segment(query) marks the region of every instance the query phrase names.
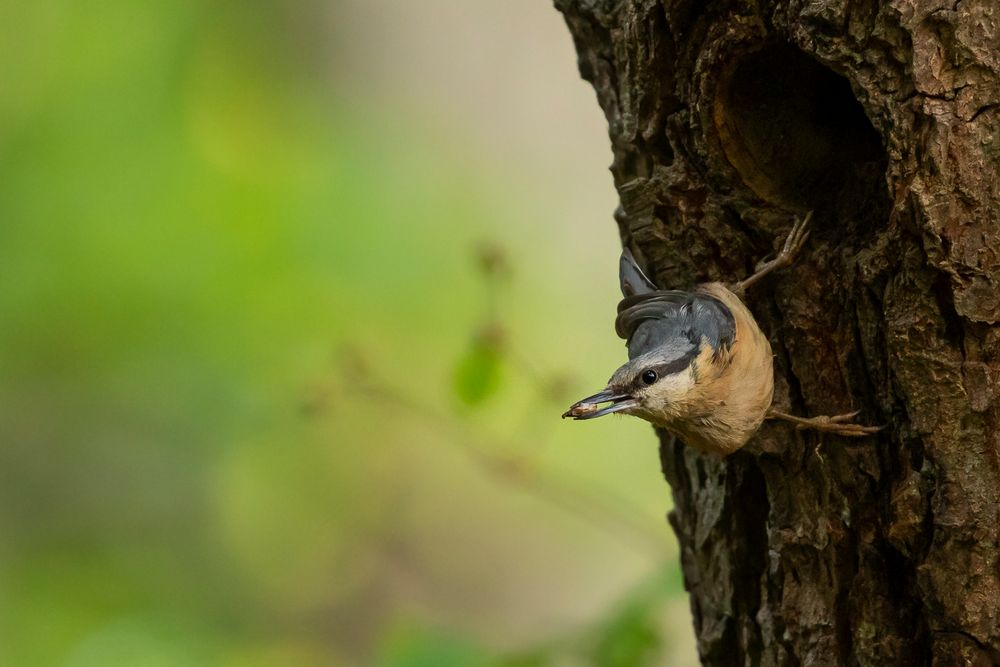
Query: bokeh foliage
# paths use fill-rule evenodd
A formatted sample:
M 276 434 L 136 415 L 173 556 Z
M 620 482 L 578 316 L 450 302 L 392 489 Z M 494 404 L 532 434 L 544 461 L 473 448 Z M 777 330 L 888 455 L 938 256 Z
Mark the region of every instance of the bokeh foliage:
M 332 51 L 373 49 L 372 44 L 327 45 L 357 13 L 323 2 L 0 1 L 0 10 L 0 330 L 0 665 L 337 665 L 372 659 L 386 665 L 500 664 L 548 664 L 562 654 L 622 666 L 662 640 L 663 622 L 650 622 L 650 611 L 677 604 L 676 562 L 660 516 L 666 501 L 647 429 L 620 421 L 582 430 L 559 423 L 556 399 L 590 389 L 621 357 L 607 321 L 614 304 L 614 239 L 607 209 L 593 219 L 606 233 L 583 252 L 549 253 L 560 241 L 549 184 L 516 163 L 485 160 L 434 115 L 410 114 L 409 100 L 372 99 L 328 71 Z M 552 502 L 538 487 L 569 473 L 596 504 L 619 504 L 653 535 L 653 554 L 598 526 L 590 509 Z M 504 275 L 484 278 L 482 239 L 510 250 Z M 599 255 L 606 271 L 579 279 L 578 258 Z M 344 351 L 365 360 L 366 392 Z M 485 451 L 487 459 L 464 457 L 460 449 Z

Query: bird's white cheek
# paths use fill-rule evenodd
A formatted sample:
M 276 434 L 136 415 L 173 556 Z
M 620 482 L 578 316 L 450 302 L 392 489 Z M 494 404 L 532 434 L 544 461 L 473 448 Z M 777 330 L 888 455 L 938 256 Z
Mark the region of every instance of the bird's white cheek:
M 671 413 L 675 412 L 678 407 L 684 403 L 694 386 L 694 380 L 690 370 L 662 378 L 649 388 L 645 394 L 642 403 L 645 408 L 652 411 Z

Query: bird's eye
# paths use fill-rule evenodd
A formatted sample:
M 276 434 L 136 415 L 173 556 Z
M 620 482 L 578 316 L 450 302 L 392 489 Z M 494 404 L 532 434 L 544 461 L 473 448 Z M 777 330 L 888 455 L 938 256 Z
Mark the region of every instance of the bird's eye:
M 650 385 L 656 382 L 658 378 L 658 374 L 653 370 L 646 370 L 641 377 L 642 381 L 647 385 Z

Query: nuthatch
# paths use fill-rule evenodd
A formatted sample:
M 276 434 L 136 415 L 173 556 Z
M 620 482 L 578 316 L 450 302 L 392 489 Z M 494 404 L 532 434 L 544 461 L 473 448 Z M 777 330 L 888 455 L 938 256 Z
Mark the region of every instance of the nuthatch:
M 831 417 L 800 418 L 770 409 L 773 396 L 773 354 L 768 340 L 739 296 L 770 272 L 790 265 L 807 239 L 810 214 L 794 225 L 777 258 L 759 265 L 755 274 L 731 287 L 715 282 L 698 285 L 693 292 L 660 290 L 646 277 L 627 248 L 620 259 L 620 279 L 623 295 L 615 325 L 617 334 L 627 341 L 629 361 L 616 370 L 604 390 L 573 404 L 563 417 L 589 419 L 618 412 L 639 417 L 676 434 L 685 443 L 704 451 L 727 455 L 742 447 L 768 417 L 794 422 L 798 428 L 811 428 L 848 436 L 863 436 L 881 429 L 849 423 L 856 413 Z

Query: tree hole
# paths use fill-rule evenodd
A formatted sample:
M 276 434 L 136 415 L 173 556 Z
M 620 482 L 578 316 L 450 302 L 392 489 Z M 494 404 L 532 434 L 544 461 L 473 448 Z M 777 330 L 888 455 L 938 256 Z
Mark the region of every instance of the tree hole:
M 716 98 L 714 113 L 715 121 L 726 157 L 749 187 L 760 197 L 772 202 L 815 208 L 847 203 L 840 200 L 873 195 L 872 186 L 883 191 L 886 157 L 879 133 L 875 130 L 855 96 L 847 80 L 790 45 L 770 45 L 750 54 L 730 67 Z

